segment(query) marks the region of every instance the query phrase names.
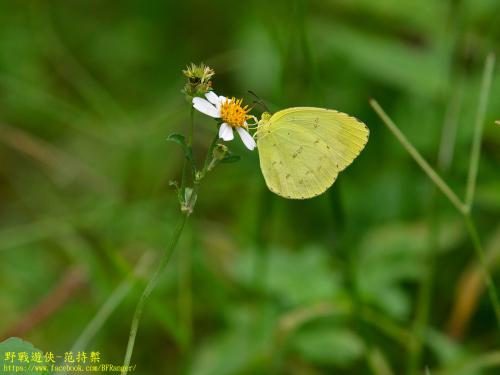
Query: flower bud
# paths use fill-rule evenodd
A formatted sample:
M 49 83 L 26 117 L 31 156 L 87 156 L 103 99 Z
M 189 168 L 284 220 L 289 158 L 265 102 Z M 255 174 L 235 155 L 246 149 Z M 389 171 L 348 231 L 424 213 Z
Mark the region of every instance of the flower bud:
M 228 154 L 229 152 L 229 150 L 227 146 L 223 144 L 220 143 L 216 145 L 213 150 L 213 159 L 220 160 L 224 159 Z
M 191 101 L 193 97 L 202 97 L 206 93 L 211 90 L 212 84 L 211 79 L 215 74 L 214 70 L 202 63 L 199 65 L 192 64 L 182 71 L 185 76 L 187 77 L 187 81 L 182 91 L 186 96 L 186 100 Z
M 214 148 L 212 152 L 212 158 L 208 166 L 207 170 L 210 171 L 221 161 L 225 158 L 230 154 L 230 152 L 227 146 L 219 143 Z

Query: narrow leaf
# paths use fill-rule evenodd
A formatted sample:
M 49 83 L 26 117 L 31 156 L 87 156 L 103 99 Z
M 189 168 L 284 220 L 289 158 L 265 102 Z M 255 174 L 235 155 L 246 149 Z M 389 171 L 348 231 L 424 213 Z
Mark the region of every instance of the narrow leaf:
M 193 156 L 191 148 L 188 146 L 183 135 L 176 133 L 171 133 L 167 138 L 167 140 L 175 143 L 179 145 L 182 149 L 184 153 L 186 158 L 192 163 L 193 163 Z

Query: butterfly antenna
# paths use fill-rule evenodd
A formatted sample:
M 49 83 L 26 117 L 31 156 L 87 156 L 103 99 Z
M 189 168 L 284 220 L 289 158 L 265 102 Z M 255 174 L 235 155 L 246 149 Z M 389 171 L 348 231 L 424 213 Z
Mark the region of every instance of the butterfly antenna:
M 248 90 L 248 94 L 249 93 L 258 100 L 255 100 L 252 102 L 258 104 L 262 106 L 266 112 L 270 112 L 269 108 L 267 106 L 261 98 L 251 90 Z

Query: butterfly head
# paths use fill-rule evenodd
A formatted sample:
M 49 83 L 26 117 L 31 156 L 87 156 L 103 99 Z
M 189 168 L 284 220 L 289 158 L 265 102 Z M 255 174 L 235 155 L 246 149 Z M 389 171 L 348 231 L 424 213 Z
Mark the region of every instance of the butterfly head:
M 261 116 L 261 118 L 258 122 L 258 127 L 264 127 L 270 123 L 271 115 L 269 112 L 263 112 Z
M 261 118 L 257 123 L 257 131 L 256 133 L 257 135 L 269 125 L 270 125 L 270 120 L 272 115 L 268 112 L 263 112 L 261 116 Z

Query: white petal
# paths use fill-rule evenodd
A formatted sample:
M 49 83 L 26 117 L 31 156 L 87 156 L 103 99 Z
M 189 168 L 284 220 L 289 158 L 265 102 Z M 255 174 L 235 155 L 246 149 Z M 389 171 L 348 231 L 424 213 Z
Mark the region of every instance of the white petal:
M 216 118 L 220 118 L 220 111 L 215 107 L 208 101 L 205 99 L 197 97 L 194 97 L 192 101 L 193 105 L 194 108 L 203 113 L 211 117 Z
M 228 100 L 227 99 L 227 98 L 223 96 L 219 96 L 218 99 L 218 101 L 216 105 L 217 109 L 221 110 L 220 109 L 221 105 Z
M 232 128 L 226 123 L 222 123 L 219 130 L 219 138 L 221 138 L 225 141 L 230 141 L 234 139 L 234 136 Z
M 253 150 L 256 146 L 256 143 L 254 139 L 248 132 L 248 131 L 241 127 L 238 127 L 237 130 L 242 140 L 245 145 L 249 150 Z
M 219 96 L 218 96 L 212 91 L 210 91 L 206 93 L 205 96 L 211 104 L 217 105 L 219 102 Z

